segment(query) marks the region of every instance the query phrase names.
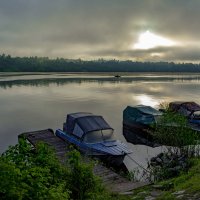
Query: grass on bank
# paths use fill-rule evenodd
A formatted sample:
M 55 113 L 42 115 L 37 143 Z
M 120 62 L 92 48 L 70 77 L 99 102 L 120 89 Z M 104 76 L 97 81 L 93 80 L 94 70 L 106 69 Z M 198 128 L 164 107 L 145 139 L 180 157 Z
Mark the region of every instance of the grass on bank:
M 179 191 L 184 191 L 182 200 L 183 198 L 184 200 L 184 196 L 191 196 L 191 197 L 196 194 L 199 198 L 200 200 L 200 159 L 196 158 L 191 160 L 192 164 L 192 167 L 187 171 L 189 172 L 184 172 L 182 173 L 177 177 L 160 182 L 156 182 L 155 184 L 134 190 L 134 194 L 133 194 L 131 199 L 138 200 L 144 200 L 146 197 L 151 195 L 152 191 L 156 191 L 159 193 L 160 191 L 160 195 L 158 195 L 156 199 L 159 200 L 173 200 L 177 199 L 177 195 L 172 194 Z M 158 185 L 160 189 L 156 189 L 155 190 L 154 185 Z
M 192 194 L 199 193 L 200 195 L 200 159 L 193 159 L 192 162 L 193 162 L 193 166 L 191 167 L 187 173 L 183 173 L 179 176 L 175 178 L 165 181 L 161 182 L 160 184 L 164 186 L 171 185 L 172 185 L 172 188 L 165 192 L 163 196 L 168 195 L 173 192 L 178 191 L 184 190 L 188 193 L 186 194 Z

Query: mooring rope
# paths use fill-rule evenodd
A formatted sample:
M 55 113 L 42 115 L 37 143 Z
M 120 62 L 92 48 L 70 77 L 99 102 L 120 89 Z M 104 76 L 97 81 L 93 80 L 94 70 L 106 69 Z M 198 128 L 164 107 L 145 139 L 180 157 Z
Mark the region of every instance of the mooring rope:
M 140 164 L 131 157 L 129 156 L 131 155 L 127 155 L 130 159 L 140 167 L 145 171 L 148 173 L 152 173 L 150 171 L 146 169 Z

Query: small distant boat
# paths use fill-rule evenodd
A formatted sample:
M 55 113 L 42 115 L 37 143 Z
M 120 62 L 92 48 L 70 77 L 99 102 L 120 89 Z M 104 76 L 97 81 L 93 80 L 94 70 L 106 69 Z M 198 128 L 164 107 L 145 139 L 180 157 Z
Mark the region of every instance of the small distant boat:
M 101 159 L 101 160 L 106 161 L 110 164 L 119 166 L 123 163 L 124 157 L 128 154 L 132 153 L 125 144 L 118 140 L 114 139 L 114 130 L 110 126 L 104 119 L 102 116 L 94 115 L 91 113 L 86 113 L 81 112 L 77 113 L 73 113 L 67 115 L 66 123 L 63 124 L 63 130 L 57 129 L 55 135 L 61 138 L 72 144 L 82 152 L 90 156 L 94 156 Z
M 113 77 L 118 78 L 122 77 L 118 74 Z
M 150 134 L 153 128 L 152 125 L 156 123 L 162 114 L 162 113 L 155 109 L 149 106 L 142 105 L 138 105 L 136 106 L 127 106 L 125 110 L 124 108 L 123 115 L 123 134 L 126 140 L 134 144 L 141 144 L 154 147 L 159 145 L 154 142 L 153 139 L 152 135 Z

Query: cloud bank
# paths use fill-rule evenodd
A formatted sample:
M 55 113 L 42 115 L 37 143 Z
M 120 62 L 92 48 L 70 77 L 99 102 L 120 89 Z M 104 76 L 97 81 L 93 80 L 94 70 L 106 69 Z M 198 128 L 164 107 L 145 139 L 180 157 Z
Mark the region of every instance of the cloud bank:
M 200 62 L 200 38 L 199 40 L 200 30 L 199 22 L 200 14 L 200 1 L 192 0 L 147 0 L 123 0 L 100 0 L 56 0 L 0 0 L 0 52 L 17 56 L 40 56 L 72 58 L 94 59 L 99 58 L 105 58 L 128 59 L 142 61 L 159 61 Z M 158 46 L 148 49 L 132 49 L 133 45 L 137 43 L 139 36 L 148 30 L 155 34 L 177 42 L 176 46 Z

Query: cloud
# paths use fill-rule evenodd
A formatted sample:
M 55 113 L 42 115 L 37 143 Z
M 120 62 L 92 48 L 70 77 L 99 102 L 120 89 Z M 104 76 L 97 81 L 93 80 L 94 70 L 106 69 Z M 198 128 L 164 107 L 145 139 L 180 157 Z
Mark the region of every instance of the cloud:
M 196 61 L 200 60 L 197 52 L 200 47 L 199 37 L 200 29 L 198 21 L 200 17 L 199 8 L 200 10 L 200 1 L 190 0 L 191 1 L 183 0 L 147 0 L 123 0 L 125 1 L 117 0 L 99 0 L 56 0 L 9 0 L 11 1 L 0 0 L 0 51 L 9 54 L 23 56 L 35 55 L 40 56 L 82 58 L 104 57 L 106 58 L 115 57 L 121 59 L 127 58 L 141 60 L 146 60 L 151 59 L 155 60 L 164 59 L 176 61 L 177 60 L 187 60 Z M 137 42 L 139 35 L 147 30 L 180 43 L 182 46 L 152 49 L 143 51 L 137 50 L 132 50 L 130 46 Z

